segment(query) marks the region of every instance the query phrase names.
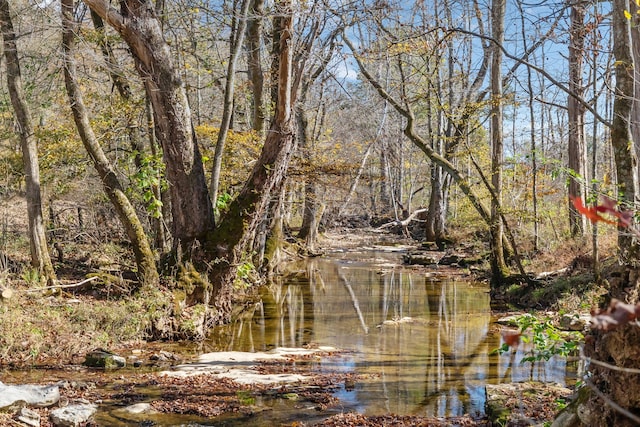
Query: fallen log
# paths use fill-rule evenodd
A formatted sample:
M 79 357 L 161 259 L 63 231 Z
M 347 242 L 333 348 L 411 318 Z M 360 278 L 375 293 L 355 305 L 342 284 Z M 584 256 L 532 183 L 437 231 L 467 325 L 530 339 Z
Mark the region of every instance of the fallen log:
M 400 226 L 403 228 L 403 232 L 406 236 L 410 235 L 407 228 L 410 223 L 420 214 L 429 210 L 423 207 L 423 209 L 419 209 L 413 212 L 406 218 L 402 220 L 398 219 L 384 224 L 376 228 L 375 230 L 378 231 L 394 226 Z

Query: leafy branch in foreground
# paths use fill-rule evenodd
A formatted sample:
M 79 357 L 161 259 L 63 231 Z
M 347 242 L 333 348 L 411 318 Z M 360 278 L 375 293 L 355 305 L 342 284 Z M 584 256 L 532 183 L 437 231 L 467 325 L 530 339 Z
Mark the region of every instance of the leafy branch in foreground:
M 599 221 L 614 225 L 628 230 L 636 236 L 640 238 L 640 232 L 636 228 L 632 226 L 633 214 L 632 210 L 621 210 L 617 208 L 615 200 L 607 197 L 602 198 L 602 204 L 586 207 L 578 196 L 572 200 L 576 209 L 593 223 L 599 222 Z M 616 299 L 612 299 L 609 306 L 603 310 L 592 310 L 591 328 L 605 331 L 609 331 L 636 320 L 640 315 L 640 303 L 635 305 L 624 303 Z M 604 213 L 616 219 L 612 220 L 604 217 Z
M 527 354 L 521 361 L 522 363 L 529 362 L 534 362 L 542 360 L 547 361 L 554 356 L 560 356 L 565 357 L 578 349 L 579 343 L 575 336 L 564 333 L 555 327 L 549 318 L 541 320 L 529 314 L 525 314 L 516 318 L 519 331 L 506 331 L 502 333 L 503 341 L 501 347 L 494 351 L 499 354 L 503 354 L 509 351 L 513 347 L 517 347 L 520 342 L 533 344 L 532 348 L 525 353 Z M 525 334 L 528 330 L 531 334 Z

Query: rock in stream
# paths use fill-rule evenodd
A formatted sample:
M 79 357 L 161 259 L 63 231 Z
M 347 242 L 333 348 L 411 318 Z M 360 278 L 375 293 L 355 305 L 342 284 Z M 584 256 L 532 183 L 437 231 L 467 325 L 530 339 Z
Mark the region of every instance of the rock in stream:
M 31 384 L 21 385 L 8 385 L 0 382 L 0 409 L 10 408 L 15 405 L 19 404 L 38 407 L 46 407 L 56 404 L 60 398 L 60 393 L 58 385 L 35 385 Z

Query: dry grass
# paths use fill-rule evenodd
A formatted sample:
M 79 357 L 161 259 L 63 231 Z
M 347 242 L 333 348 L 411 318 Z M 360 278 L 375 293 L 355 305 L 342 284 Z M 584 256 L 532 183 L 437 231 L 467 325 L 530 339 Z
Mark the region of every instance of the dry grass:
M 154 305 L 159 308 L 164 304 L 161 300 L 163 294 L 131 297 L 114 300 L 94 297 L 87 292 L 76 295 L 70 294 L 48 295 L 43 292 L 30 292 L 26 284 L 14 288 L 14 295 L 9 299 L 0 301 L 0 364 L 14 366 L 45 365 L 57 365 L 81 362 L 86 352 L 97 347 L 114 348 L 125 342 L 144 339 L 154 317 Z

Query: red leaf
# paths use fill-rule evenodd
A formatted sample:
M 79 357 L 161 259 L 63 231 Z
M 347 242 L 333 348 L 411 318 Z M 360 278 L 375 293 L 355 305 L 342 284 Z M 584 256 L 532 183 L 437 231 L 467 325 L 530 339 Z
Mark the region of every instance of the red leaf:
M 574 197 L 572 201 L 576 210 L 587 218 L 593 223 L 600 221 L 610 224 L 615 225 L 618 223 L 608 219 L 602 216 L 598 213 L 599 211 L 606 212 L 610 213 L 611 209 L 604 205 L 593 207 L 586 207 L 583 203 L 581 197 Z
M 504 343 L 511 347 L 516 346 L 520 343 L 520 341 L 521 333 L 513 331 L 508 331 L 506 330 L 501 333 Z

